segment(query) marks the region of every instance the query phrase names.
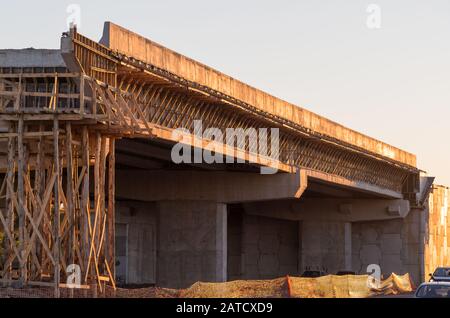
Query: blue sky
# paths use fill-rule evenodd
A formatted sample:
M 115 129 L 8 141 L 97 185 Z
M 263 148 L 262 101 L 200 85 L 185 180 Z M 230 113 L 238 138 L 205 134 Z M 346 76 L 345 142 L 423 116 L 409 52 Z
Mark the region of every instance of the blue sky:
M 67 6 L 72 3 L 79 4 L 81 9 L 81 33 L 98 40 L 101 35 L 103 21 L 110 20 L 263 90 L 376 138 L 416 154 L 420 168 L 437 177 L 439 183 L 450 185 L 450 40 L 450 0 L 413 1 L 393 0 L 319 0 L 287 1 L 244 0 L 213 1 L 209 0 L 123 1 L 21 1 L 3 3 L 0 24 L 0 48 L 58 48 L 60 34 L 66 30 Z M 365 11 L 372 2 L 381 9 L 381 25 L 379 29 L 369 29 L 366 24 L 369 14 Z

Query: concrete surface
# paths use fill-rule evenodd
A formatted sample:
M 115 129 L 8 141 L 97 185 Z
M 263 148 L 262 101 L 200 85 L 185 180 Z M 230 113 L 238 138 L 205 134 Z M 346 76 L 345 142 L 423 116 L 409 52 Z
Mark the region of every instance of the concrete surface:
M 12 49 L 0 50 L 0 67 L 24 68 L 41 67 L 50 67 L 52 68 L 56 67 L 65 68 L 66 66 L 62 57 L 60 50 L 38 49 L 28 48 L 30 49 Z
M 172 73 L 185 79 L 209 88 L 253 106 L 259 109 L 287 120 L 318 133 L 383 156 L 411 166 L 416 166 L 416 156 L 412 154 L 352 130 L 298 106 L 291 104 L 243 83 L 207 66 L 162 46 L 131 31 L 110 22 L 105 22 L 103 36 L 100 42 L 113 50 L 140 60 Z

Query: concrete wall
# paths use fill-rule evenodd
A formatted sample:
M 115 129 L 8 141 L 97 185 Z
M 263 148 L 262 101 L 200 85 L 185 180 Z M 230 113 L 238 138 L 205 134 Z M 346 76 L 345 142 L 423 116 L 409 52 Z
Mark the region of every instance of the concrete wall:
M 450 245 L 448 234 L 450 230 L 449 205 L 449 188 L 435 185 L 423 209 L 412 209 L 406 218 L 402 219 L 370 222 L 357 222 L 352 224 L 353 266 L 356 271 L 363 273 L 368 264 L 379 264 L 384 275 L 388 275 L 392 272 L 400 274 L 409 272 L 416 284 L 428 280 L 429 275 L 439 266 L 450 266 Z
M 12 49 L 0 50 L 0 67 L 24 68 L 39 67 L 47 67 L 52 68 L 56 67 L 61 68 L 65 68 L 66 66 L 62 57 L 60 50 L 42 49 L 36 49 L 31 48 L 27 49 Z
M 117 269 L 118 275 L 127 278 L 121 283 L 134 284 L 155 284 L 159 286 L 173 288 L 185 288 L 198 281 L 225 281 L 227 272 L 227 230 L 227 214 L 225 205 L 209 202 L 168 202 L 149 203 L 130 201 L 118 202 L 116 214 L 116 257 L 126 269 L 122 276 L 120 265 Z
M 333 274 L 341 270 L 346 270 L 345 255 L 345 222 L 328 221 L 302 221 L 301 259 L 302 261 L 301 268 L 301 272 L 308 270 L 322 270 L 328 273 Z
M 265 279 L 279 277 L 287 275 L 299 275 L 306 270 L 322 270 L 331 274 L 344 270 L 352 270 L 352 255 L 351 224 L 347 222 L 336 221 L 306 220 L 302 221 L 277 218 L 277 212 L 272 213 L 273 217 L 260 216 L 244 212 L 230 214 L 229 223 L 228 251 L 229 279 Z
M 270 203 L 257 203 L 244 205 L 248 214 L 298 221 L 301 225 L 299 245 L 301 248 L 299 273 L 308 270 L 321 270 L 330 274 L 334 274 L 339 271 L 347 270 L 365 274 L 368 264 L 379 264 L 382 268 L 384 274 L 393 271 L 397 273 L 410 272 L 416 277 L 420 276 L 419 268 L 420 262 L 420 250 L 418 242 L 420 231 L 419 211 L 409 209 L 409 205 L 401 200 L 345 199 L 347 200 L 333 199 L 310 198 L 297 201 Z
M 125 271 L 122 276 L 126 279 L 121 283 L 134 284 L 152 284 L 156 283 L 156 259 L 157 237 L 157 212 L 156 205 L 151 203 L 131 202 L 133 201 L 123 202 L 118 201 L 116 211 L 116 227 L 124 226 L 125 231 L 116 231 L 116 258 L 120 257 L 119 262 L 125 263 L 118 266 L 118 274 L 121 274 L 121 265 L 124 266 Z M 125 258 L 122 258 L 125 251 Z
M 242 279 L 271 279 L 288 275 L 298 275 L 299 253 L 299 227 L 298 222 L 294 221 L 285 220 L 247 215 L 244 214 L 243 219 L 242 252 L 242 265 L 243 263 Z
M 358 273 L 365 274 L 369 265 L 375 264 L 380 266 L 382 274 L 386 277 L 392 273 L 401 274 L 409 273 L 416 284 L 422 281 L 420 243 L 420 224 L 421 210 L 411 210 L 410 214 L 404 219 L 400 219 L 380 221 L 358 222 L 352 224 L 352 269 Z
M 227 267 L 228 272 L 227 277 L 229 281 L 232 281 L 241 279 L 244 270 L 242 254 L 243 253 L 242 242 L 244 232 L 243 225 L 243 209 L 239 206 L 233 206 L 229 208 L 228 219 L 228 230 L 227 237 L 228 243 L 227 250 L 228 254 L 227 259 L 228 262 Z
M 249 215 L 242 210 L 230 211 L 228 221 L 228 280 L 253 279 L 271 279 L 289 275 L 298 275 L 299 271 L 300 258 L 299 241 L 299 222 L 287 220 Z
M 217 282 L 226 280 L 227 253 L 226 246 L 227 241 L 226 232 L 226 205 L 214 203 L 216 202 L 168 201 L 158 203 L 159 216 L 158 229 L 159 234 L 158 247 L 157 285 L 162 287 L 177 288 L 185 288 L 198 281 Z

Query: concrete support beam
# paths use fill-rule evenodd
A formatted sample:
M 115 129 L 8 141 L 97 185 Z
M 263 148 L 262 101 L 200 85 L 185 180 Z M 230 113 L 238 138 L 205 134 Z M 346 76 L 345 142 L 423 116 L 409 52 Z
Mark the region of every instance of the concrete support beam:
M 406 217 L 410 211 L 410 204 L 408 200 L 363 199 L 344 199 L 314 198 L 304 198 L 298 201 L 288 200 L 279 202 L 249 203 L 245 203 L 245 211 L 250 214 L 299 221 L 329 221 L 352 222 L 384 220 L 402 218 Z
M 321 182 L 328 184 L 337 186 L 341 187 L 345 189 L 349 189 L 364 193 L 372 194 L 389 199 L 402 199 L 404 194 L 391 190 L 366 183 L 362 182 L 354 181 L 341 177 L 335 175 L 331 175 L 323 172 L 310 170 L 305 171 L 309 179 Z
M 300 171 L 295 174 L 280 173 L 275 175 L 263 175 L 255 173 L 199 171 L 144 171 L 138 170 L 132 171 L 128 170 L 124 171 L 119 170 L 116 174 L 117 182 L 117 197 L 143 201 L 177 201 L 181 200 L 208 201 L 227 203 L 261 201 L 300 198 L 306 188 L 307 177 Z

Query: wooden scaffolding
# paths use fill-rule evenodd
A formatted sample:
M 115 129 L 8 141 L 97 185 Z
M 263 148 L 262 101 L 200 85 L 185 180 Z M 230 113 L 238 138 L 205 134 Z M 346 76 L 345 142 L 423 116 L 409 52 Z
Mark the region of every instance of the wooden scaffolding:
M 0 225 L 0 231 L 3 235 L 0 251 L 0 286 L 54 286 L 55 296 L 59 297 L 60 289 L 79 282 L 79 288 L 94 289 L 102 294 L 106 284 L 115 288 L 114 276 L 115 266 L 114 248 L 115 137 L 98 127 L 98 123 L 97 108 L 96 98 L 91 93 L 101 86 L 81 75 L 69 73 L 34 73 L 22 74 L 0 74 L 0 124 L 5 132 L 0 133 L 0 143 L 4 149 L 0 157 Z M 89 90 L 83 86 L 89 82 Z

